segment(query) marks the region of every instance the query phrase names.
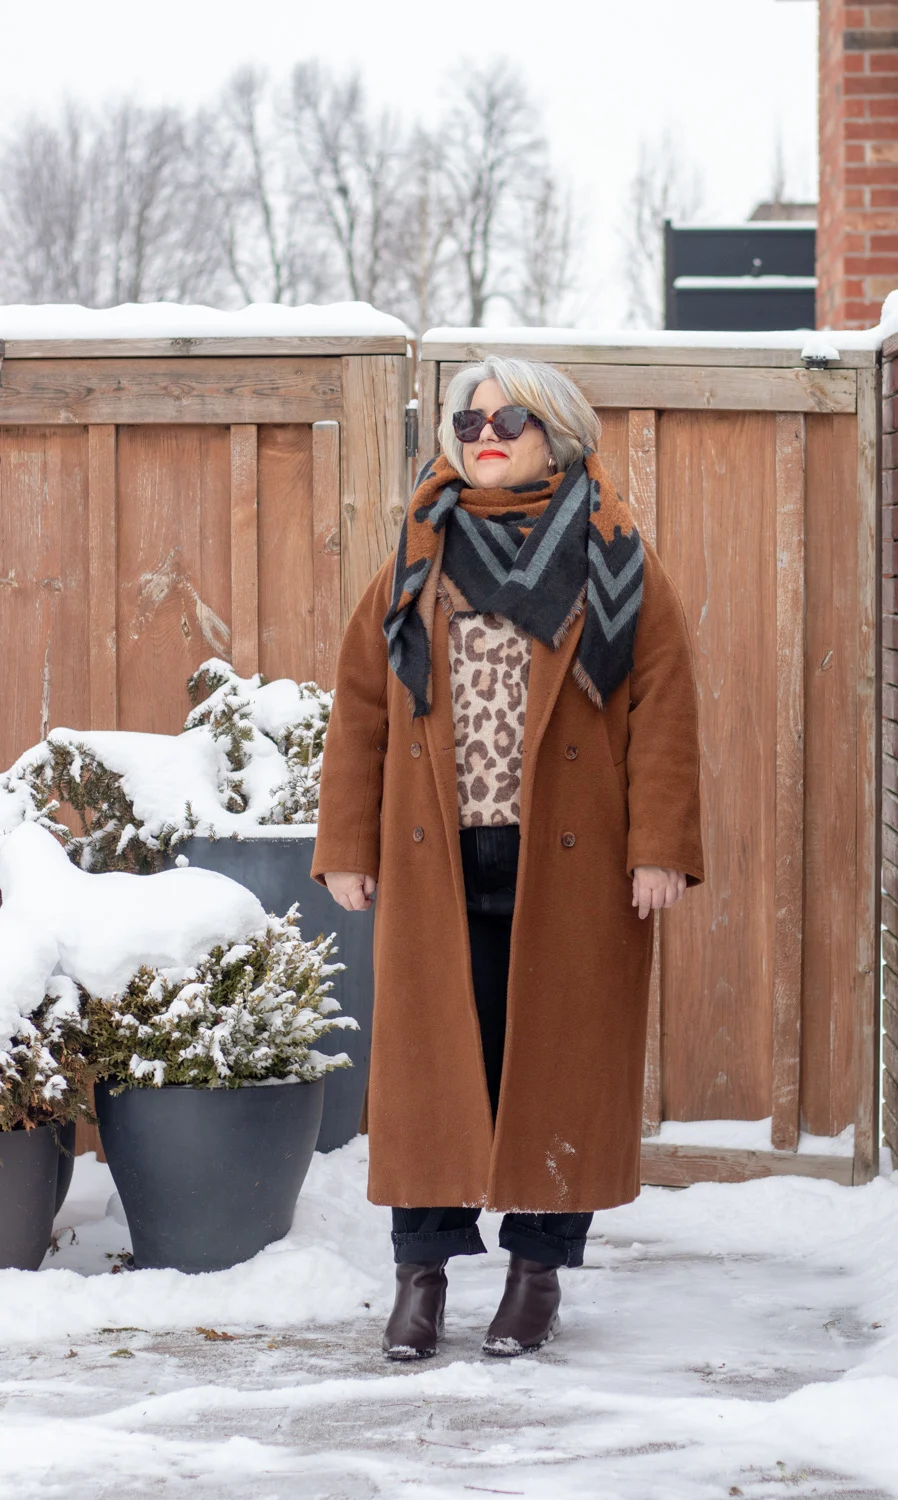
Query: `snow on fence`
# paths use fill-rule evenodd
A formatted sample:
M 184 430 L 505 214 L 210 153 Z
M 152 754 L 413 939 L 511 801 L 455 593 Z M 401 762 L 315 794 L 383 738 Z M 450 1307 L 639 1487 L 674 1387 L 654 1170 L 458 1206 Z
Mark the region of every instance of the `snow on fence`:
M 407 493 L 404 423 L 410 364 L 405 326 L 361 303 L 329 308 L 250 308 L 230 314 L 203 308 L 136 306 L 96 312 L 81 308 L 0 308 L 0 507 L 4 553 L 0 573 L 0 626 L 7 656 L 7 704 L 0 726 L 0 770 L 54 726 L 178 733 L 189 707 L 184 684 L 202 661 L 213 655 L 230 658 L 239 673 L 331 685 L 341 626 L 394 538 Z
M 879 756 L 877 622 L 878 425 L 882 334 L 634 335 L 606 341 L 564 330 L 440 330 L 424 336 L 420 369 L 421 452 L 433 451 L 441 395 L 459 364 L 491 352 L 550 360 L 575 380 L 603 420 L 602 456 L 679 588 L 691 627 L 700 698 L 707 883 L 658 921 L 646 1077 L 643 1180 L 663 1184 L 797 1172 L 862 1183 L 878 1166 Z

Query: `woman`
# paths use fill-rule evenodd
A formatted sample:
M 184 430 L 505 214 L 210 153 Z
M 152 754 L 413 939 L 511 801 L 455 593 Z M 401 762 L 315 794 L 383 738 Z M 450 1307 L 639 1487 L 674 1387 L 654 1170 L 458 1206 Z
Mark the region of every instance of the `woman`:
M 412 498 L 395 552 L 379 570 L 349 622 L 340 654 L 334 705 L 326 742 L 313 873 L 348 911 L 367 909 L 378 892 L 374 950 L 376 990 L 368 1115 L 371 1201 L 391 1205 L 398 1288 L 383 1347 L 391 1359 L 435 1354 L 442 1331 L 448 1258 L 485 1250 L 475 1223 L 482 1208 L 504 1211 L 499 1244 L 511 1252 L 505 1291 L 483 1347 L 491 1355 L 514 1355 L 543 1345 L 558 1330 L 559 1266 L 580 1266 L 592 1211 L 631 1201 L 639 1191 L 640 1130 L 653 910 L 673 906 L 702 875 L 696 706 L 689 640 L 679 596 L 596 456 L 600 424 L 576 386 L 549 365 L 493 357 L 458 372 L 448 388 L 440 431 L 442 455 L 425 467 Z

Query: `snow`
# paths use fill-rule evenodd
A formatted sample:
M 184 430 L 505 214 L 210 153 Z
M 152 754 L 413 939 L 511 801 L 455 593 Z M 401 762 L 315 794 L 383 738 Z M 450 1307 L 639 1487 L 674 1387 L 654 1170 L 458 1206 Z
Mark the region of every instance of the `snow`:
M 490 345 L 526 345 L 610 348 L 714 348 L 790 350 L 807 345 L 820 331 L 801 329 L 769 332 L 600 329 L 513 327 L 434 327 L 422 336 L 422 354 L 424 358 L 439 358 L 439 345 L 469 344 L 475 349 L 488 349 Z M 888 294 L 883 306 L 880 323 L 869 330 L 826 330 L 826 337 L 837 351 L 848 352 L 879 349 L 887 337 L 898 333 L 898 293 L 898 289 Z
M 739 276 L 704 276 L 684 275 L 676 277 L 673 284 L 676 290 L 813 290 L 819 285 L 815 276 L 794 275 L 761 274 L 755 275 L 747 274 Z
M 730 1119 L 691 1121 L 666 1120 L 662 1122 L 659 1134 L 650 1139 L 665 1143 L 746 1150 L 771 1150 L 772 1116 L 757 1120 Z M 802 1154 L 838 1155 L 852 1157 L 854 1150 L 854 1126 L 850 1125 L 835 1137 L 818 1136 L 801 1131 L 797 1151 Z
M 331 337 L 412 337 L 402 320 L 379 311 L 366 302 L 350 301 L 321 305 L 309 304 L 293 307 L 280 304 L 254 303 L 234 312 L 205 306 L 168 303 L 124 304 L 115 308 L 95 309 L 73 304 L 15 305 L 0 306 L 0 336 L 3 340 L 176 338 Z
M 50 975 L 65 975 L 101 999 L 122 992 L 141 965 L 186 968 L 214 946 L 240 941 L 268 926 L 263 906 L 247 889 L 224 875 L 200 869 L 180 868 L 145 877 L 118 873 L 88 874 L 72 864 L 53 835 L 33 822 L 24 822 L 0 841 L 0 1048 L 18 1031 L 21 1017 L 26 1016 L 43 1000 Z
M 57 1250 L 38 1273 L 0 1272 L 0 1494 L 22 1500 L 64 1495 L 70 1500 L 157 1494 L 254 1500 L 464 1500 L 476 1493 L 511 1494 L 534 1500 L 716 1500 L 720 1497 L 881 1500 L 898 1495 L 898 1263 L 898 1173 L 855 1189 L 816 1179 L 774 1178 L 741 1184 L 700 1184 L 686 1190 L 646 1189 L 636 1203 L 596 1215 L 582 1270 L 563 1273 L 562 1331 L 542 1353 L 507 1362 L 482 1357 L 479 1345 L 500 1294 L 505 1257 L 496 1249 L 497 1215 L 483 1216 L 488 1255 L 451 1262 L 446 1344 L 436 1359 L 411 1366 L 388 1366 L 378 1349 L 392 1294 L 388 1211 L 365 1201 L 366 1140 L 359 1137 L 341 1151 L 314 1158 L 290 1235 L 243 1266 L 198 1277 L 163 1271 L 108 1274 L 128 1245 L 108 1170 L 91 1156 L 77 1159 L 73 1187 L 56 1224 Z
M 320 704 L 292 679 L 280 679 L 260 686 L 256 678 L 242 679 L 224 662 L 229 681 L 209 695 L 188 718 L 189 729 L 178 735 L 117 731 L 88 731 L 62 727 L 51 730 L 46 740 L 24 752 L 0 781 L 0 834 L 16 827 L 25 818 L 36 816 L 25 776 L 44 762 L 53 744 L 83 747 L 122 779 L 122 786 L 138 821 L 136 835 L 152 845 L 168 829 L 187 831 L 187 804 L 195 820 L 194 832 L 203 837 L 315 837 L 316 826 L 259 822 L 273 816 L 274 793 L 290 781 L 290 764 L 277 745 L 289 729 L 320 718 Z M 231 811 L 225 804 L 230 772 L 224 740 L 216 738 L 211 725 L 197 721 L 215 710 L 227 695 L 237 698 L 254 732 L 245 747 L 247 763 L 238 775 L 246 805 L 242 812 Z

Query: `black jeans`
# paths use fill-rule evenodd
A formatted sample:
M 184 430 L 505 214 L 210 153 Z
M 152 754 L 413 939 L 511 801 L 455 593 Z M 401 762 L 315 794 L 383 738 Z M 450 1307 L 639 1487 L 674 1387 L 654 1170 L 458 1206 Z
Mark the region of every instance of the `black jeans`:
M 479 1021 L 488 1090 L 494 1119 L 497 1111 L 505 1040 L 507 988 L 520 830 L 517 824 L 463 829 L 459 835 L 465 884 L 474 992 Z M 436 1208 L 393 1208 L 393 1239 L 395 1262 L 422 1262 L 486 1252 L 477 1225 L 480 1208 L 440 1207 Z M 501 1221 L 499 1245 L 514 1254 L 550 1266 L 581 1266 L 586 1236 L 592 1217 L 590 1213 L 507 1213 Z

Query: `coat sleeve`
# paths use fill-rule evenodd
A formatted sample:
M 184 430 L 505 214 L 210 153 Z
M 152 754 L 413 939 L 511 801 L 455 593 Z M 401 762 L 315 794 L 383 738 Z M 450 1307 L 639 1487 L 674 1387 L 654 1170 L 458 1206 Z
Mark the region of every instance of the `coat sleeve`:
M 311 874 L 322 885 L 324 872 L 351 872 L 378 877 L 380 857 L 380 817 L 384 759 L 388 734 L 387 695 L 388 658 L 382 623 L 389 601 L 394 561 L 392 554 L 370 583 L 347 624 L 339 652 L 333 705 L 326 733 L 320 791 L 318 827 Z
M 689 886 L 704 880 L 699 791 L 700 764 L 696 688 L 688 628 L 679 595 L 652 547 L 645 545 L 644 589 L 634 648 L 634 665 L 630 676 L 629 739 L 627 758 L 629 810 L 628 873 L 638 866 L 652 865 L 684 872 Z

